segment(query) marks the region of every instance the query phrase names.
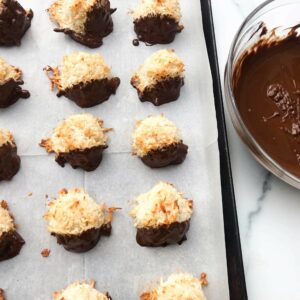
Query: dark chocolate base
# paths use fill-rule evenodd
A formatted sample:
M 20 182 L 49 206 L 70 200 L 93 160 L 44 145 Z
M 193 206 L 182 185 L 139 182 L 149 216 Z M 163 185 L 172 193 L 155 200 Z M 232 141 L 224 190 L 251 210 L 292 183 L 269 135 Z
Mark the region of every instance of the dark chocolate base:
M 186 233 L 188 232 L 190 225 L 190 220 L 180 223 L 176 222 L 169 225 L 163 225 L 156 228 L 137 228 L 136 240 L 139 245 L 145 247 L 157 247 L 166 246 L 172 244 L 182 244 L 186 239 Z
M 180 164 L 185 160 L 188 150 L 188 146 L 184 144 L 181 142 L 182 143 L 173 144 L 167 147 L 149 152 L 146 156 L 141 157 L 142 162 L 146 165 L 152 168 L 158 168 L 165 167 L 169 165 L 173 165 Z
M 19 86 L 25 83 L 21 80 L 17 81 L 11 79 L 10 80 L 0 86 L 0 108 L 6 108 L 17 102 L 20 98 L 26 99 L 30 97 L 30 93 L 26 90 L 21 90 L 23 89 Z
M 142 92 L 140 92 L 137 88 L 139 99 L 143 102 L 147 101 L 152 103 L 156 106 L 158 106 L 171 102 L 175 101 L 179 98 L 180 94 L 181 87 L 184 85 L 184 79 L 180 77 L 177 77 L 173 78 L 167 78 L 159 82 L 158 82 L 153 86 L 149 88 L 147 88 Z M 132 81 L 132 85 L 134 86 L 133 83 Z
M 60 153 L 55 159 L 58 164 L 62 167 L 64 167 L 66 163 L 69 163 L 72 167 L 74 169 L 80 168 L 88 172 L 93 171 L 99 166 L 102 160 L 102 155 L 103 151 L 108 147 L 106 146 L 97 146 L 99 147 L 94 147 L 89 149 L 72 151 L 68 153 Z
M 17 1 L 13 0 L 3 0 L 3 7 L 0 11 L 0 46 L 13 46 L 17 45 L 18 47 L 21 43 L 21 40 L 24 35 L 28 29 L 31 25 L 31 21 L 33 17 L 33 13 L 32 10 L 26 11 Z
M 1 235 L 0 240 L 0 261 L 2 261 L 10 259 L 16 256 L 20 253 L 21 249 L 25 243 L 24 239 L 15 231 L 9 231 L 11 232 L 6 232 Z
M 173 42 L 177 33 L 181 32 L 183 30 L 183 26 L 180 26 L 177 21 L 170 17 L 157 15 L 158 16 L 150 16 L 145 17 L 141 18 L 134 21 L 134 29 L 136 33 L 139 40 L 146 43 L 150 45 L 159 44 L 167 44 Z
M 57 239 L 57 243 L 61 245 L 68 251 L 77 253 L 81 253 L 86 252 L 90 250 L 96 246 L 102 235 L 103 236 L 110 236 L 112 228 L 110 223 L 107 224 L 97 229 L 93 228 L 88 230 L 79 235 L 63 235 L 51 233 L 54 237 L 55 235 Z
M 115 77 L 111 79 L 94 80 L 88 83 L 82 83 L 75 85 L 71 88 L 69 88 L 64 91 L 60 91 L 57 95 L 59 97 L 64 96 L 75 102 L 79 106 L 83 108 L 87 108 L 95 106 L 104 102 L 108 100 L 111 95 L 116 93 L 116 91 L 120 84 L 120 78 Z
M 85 34 L 77 33 L 67 28 L 63 29 L 59 28 L 54 29 L 55 32 L 62 32 L 70 36 L 73 40 L 90 48 L 95 48 L 100 47 L 103 43 L 103 38 L 110 34 L 113 30 L 113 22 L 111 16 L 117 9 L 111 9 L 109 0 L 99 0 L 87 14 L 87 19 L 85 25 Z
M 17 147 L 12 145 L 8 143 L 3 145 L 0 148 L 0 183 L 3 179 L 4 180 L 8 181 L 12 179 L 19 170 L 20 169 L 20 165 L 21 163 L 20 158 L 17 154 Z

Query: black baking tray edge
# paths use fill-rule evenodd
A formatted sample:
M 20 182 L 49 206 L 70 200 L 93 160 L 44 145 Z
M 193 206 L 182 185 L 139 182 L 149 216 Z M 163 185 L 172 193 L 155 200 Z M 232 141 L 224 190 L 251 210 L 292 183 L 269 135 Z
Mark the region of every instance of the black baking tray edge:
M 213 81 L 213 86 L 218 129 L 218 140 L 220 155 L 220 168 L 222 191 L 223 210 L 227 263 L 230 298 L 232 300 L 248 300 L 247 293 L 244 270 L 241 247 L 239 230 L 235 199 L 229 152 L 223 103 L 222 90 L 220 78 L 218 59 L 213 20 L 211 0 L 200 0 L 201 2 L 203 26 Z

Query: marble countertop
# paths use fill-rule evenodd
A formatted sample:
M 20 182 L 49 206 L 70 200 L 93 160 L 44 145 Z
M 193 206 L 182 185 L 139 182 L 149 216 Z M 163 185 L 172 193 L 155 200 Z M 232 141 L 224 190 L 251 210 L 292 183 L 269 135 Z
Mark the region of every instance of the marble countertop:
M 232 163 L 232 167 L 238 212 L 241 238 L 249 300 L 296 300 L 300 299 L 299 279 L 300 275 L 300 240 L 298 231 L 300 227 L 300 191 L 289 186 L 272 175 L 257 163 L 239 138 L 234 129 L 226 112 L 229 143 Z M 213 11 L 220 68 L 222 79 L 229 49 L 234 36 L 240 25 L 246 17 L 255 7 L 263 2 L 262 0 L 212 0 Z

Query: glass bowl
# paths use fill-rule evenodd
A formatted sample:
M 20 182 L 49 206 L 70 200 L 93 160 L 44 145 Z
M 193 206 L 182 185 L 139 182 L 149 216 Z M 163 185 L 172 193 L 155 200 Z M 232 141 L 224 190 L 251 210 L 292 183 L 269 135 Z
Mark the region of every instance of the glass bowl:
M 300 0 L 270 0 L 265 2 L 254 10 L 245 20 L 238 31 L 233 41 L 230 51 L 225 71 L 225 81 L 224 83 L 225 97 L 229 113 L 234 126 L 240 137 L 248 147 L 256 159 L 266 168 L 275 175 L 289 184 L 300 189 L 300 179 L 285 169 L 269 156 L 261 146 L 257 142 L 245 125 L 238 109 L 233 92 L 232 82 L 235 65 L 241 54 L 259 39 L 262 28 L 262 24 L 265 24 L 268 30 L 275 30 L 277 36 L 281 36 L 286 35 L 288 29 L 300 23 Z

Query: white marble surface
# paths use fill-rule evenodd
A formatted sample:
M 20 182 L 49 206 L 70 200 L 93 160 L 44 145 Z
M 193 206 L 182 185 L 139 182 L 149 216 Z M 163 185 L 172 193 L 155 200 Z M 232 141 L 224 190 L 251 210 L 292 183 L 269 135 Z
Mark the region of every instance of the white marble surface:
M 242 143 L 236 133 L 227 114 L 227 120 L 228 132 L 238 212 L 248 292 L 249 300 L 296 300 L 300 299 L 299 279 L 300 275 L 300 240 L 299 236 L 300 220 L 300 191 L 293 188 L 282 182 L 264 169 L 255 161 L 247 149 Z M 219 60 L 222 79 L 229 49 L 233 38 L 241 23 L 250 12 L 258 5 L 264 1 L 260 0 L 212 0 Z

